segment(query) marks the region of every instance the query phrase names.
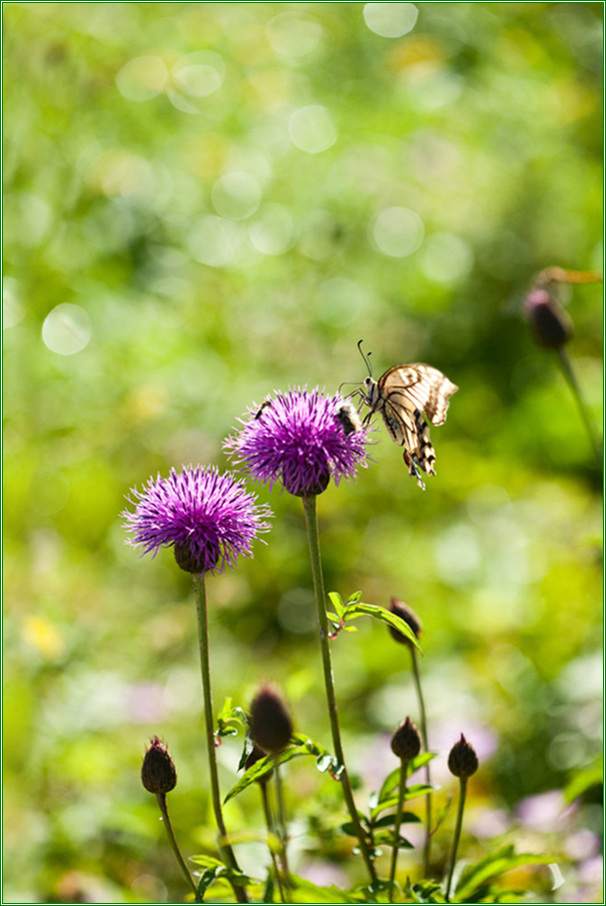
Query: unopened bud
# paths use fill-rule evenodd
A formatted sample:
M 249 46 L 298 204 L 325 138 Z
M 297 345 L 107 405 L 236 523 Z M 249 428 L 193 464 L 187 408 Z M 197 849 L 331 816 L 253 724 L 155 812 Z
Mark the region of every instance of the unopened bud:
M 417 639 L 422 635 L 422 625 L 420 620 L 414 610 L 405 603 L 396 599 L 395 597 L 391 597 L 390 602 L 390 611 L 408 624 Z M 394 627 L 390 626 L 389 630 L 394 640 L 402 644 L 412 646 L 411 640 Z
M 421 741 L 418 729 L 407 717 L 405 722 L 398 727 L 392 736 L 391 744 L 391 748 L 394 754 L 403 761 L 409 762 L 419 754 L 421 747 Z
M 251 720 L 250 733 L 254 743 L 266 752 L 272 753 L 280 751 L 289 743 L 293 730 L 292 721 L 282 700 L 275 690 L 269 687 L 264 687 L 255 697 L 251 705 Z
M 177 773 L 174 763 L 166 745 L 157 737 L 153 737 L 145 753 L 141 773 L 142 783 L 146 790 L 155 794 L 164 794 L 175 788 L 177 781 Z
M 530 291 L 525 298 L 523 309 L 537 343 L 545 347 L 556 349 L 563 347 L 571 338 L 573 331 L 572 321 L 556 299 L 544 289 L 537 288 Z
M 469 744 L 462 733 L 460 739 L 452 748 L 448 757 L 448 768 L 453 775 L 461 779 L 466 779 L 471 776 L 477 771 L 479 764 L 477 756 L 473 747 Z

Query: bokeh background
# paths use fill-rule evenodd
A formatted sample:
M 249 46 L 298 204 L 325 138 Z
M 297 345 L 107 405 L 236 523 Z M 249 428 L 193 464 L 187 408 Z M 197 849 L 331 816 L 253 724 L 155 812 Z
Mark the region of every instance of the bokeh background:
M 128 489 L 185 462 L 226 465 L 221 443 L 245 410 L 275 388 L 360 382 L 366 373 L 355 343 L 371 351 L 376 376 L 398 362 L 429 361 L 459 385 L 445 427 L 433 431 L 438 473 L 423 494 L 405 472 L 400 452 L 377 423 L 371 466 L 354 482 L 327 489 L 319 508 L 328 588 L 386 606 L 392 594 L 413 606 L 424 623 L 422 670 L 442 805 L 452 787 L 443 756 L 463 731 L 483 762 L 471 788 L 463 853 L 478 858 L 496 841 L 514 842 L 518 850 L 552 854 L 559 866 L 516 877 L 536 902 L 597 902 L 600 896 L 601 558 L 600 468 L 554 354 L 535 346 L 519 309 L 534 274 L 548 266 L 601 271 L 601 3 L 5 3 L 4 15 L 4 455 L 4 782 L 4 902 L 162 902 L 186 895 L 151 797 L 139 784 L 141 757 L 152 733 L 167 740 L 180 772 L 171 812 L 185 854 L 212 851 L 193 598 L 189 580 L 167 554 L 143 560 L 127 545 L 120 519 Z M 272 533 L 236 571 L 208 580 L 216 707 L 229 695 L 245 707 L 261 681 L 271 679 L 283 686 L 298 729 L 329 745 L 301 507 L 297 499 L 260 490 L 276 512 Z M 360 621 L 358 634 L 343 633 L 334 643 L 336 680 L 350 769 L 360 775 L 360 806 L 394 764 L 388 735 L 407 714 L 417 717 L 407 652 L 380 626 Z M 295 871 L 346 885 L 364 877 L 346 840 L 322 825 L 322 815 L 341 806 L 332 782 L 302 759 L 289 772 Z M 596 426 L 601 425 L 601 287 L 588 285 L 560 292 L 576 329 L 568 350 Z M 249 789 L 226 812 L 229 827 L 254 831 L 262 826 L 258 792 Z M 235 781 L 242 736 L 219 749 L 224 790 Z M 266 850 L 252 838 L 237 847 L 242 864 L 257 870 Z M 436 860 L 446 858 L 452 809 L 435 841 Z

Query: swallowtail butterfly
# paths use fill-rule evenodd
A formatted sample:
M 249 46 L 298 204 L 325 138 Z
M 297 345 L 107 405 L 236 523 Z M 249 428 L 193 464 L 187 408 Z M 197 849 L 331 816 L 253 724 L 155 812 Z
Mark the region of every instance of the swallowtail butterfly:
M 362 353 L 360 342 L 358 346 L 370 372 L 359 392 L 370 411 L 364 419 L 364 423 L 368 422 L 374 413 L 380 412 L 386 427 L 393 441 L 404 448 L 404 460 L 410 475 L 416 479 L 420 488 L 425 489 L 419 470 L 434 476 L 435 452 L 430 440 L 428 422 L 435 426 L 440 426 L 445 422 L 450 398 L 459 388 L 435 367 L 420 363 L 398 365 L 389 369 L 377 380 L 372 379 L 369 358 Z

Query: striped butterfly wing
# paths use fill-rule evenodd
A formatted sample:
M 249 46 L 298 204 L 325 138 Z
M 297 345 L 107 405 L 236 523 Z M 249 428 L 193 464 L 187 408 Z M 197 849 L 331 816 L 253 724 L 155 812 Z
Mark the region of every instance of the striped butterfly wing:
M 445 422 L 450 398 L 459 388 L 435 367 L 419 363 L 392 367 L 377 381 L 377 398 L 372 411 L 380 410 L 386 426 L 393 440 L 404 448 L 404 458 L 410 475 L 416 478 L 419 485 L 424 488 L 418 469 L 429 475 L 434 475 L 435 452 L 430 440 L 428 421 L 437 427 Z

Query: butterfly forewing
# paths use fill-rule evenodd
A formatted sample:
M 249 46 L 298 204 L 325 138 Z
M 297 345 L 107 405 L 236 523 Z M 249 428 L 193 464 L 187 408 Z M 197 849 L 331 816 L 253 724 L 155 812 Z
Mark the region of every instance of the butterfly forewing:
M 380 395 L 388 400 L 394 397 L 394 402 L 404 405 L 414 403 L 413 407 L 424 413 L 431 423 L 436 426 L 442 425 L 445 421 L 450 397 L 459 389 L 439 369 L 420 363 L 415 364 L 396 366 L 384 373 L 378 382 Z

